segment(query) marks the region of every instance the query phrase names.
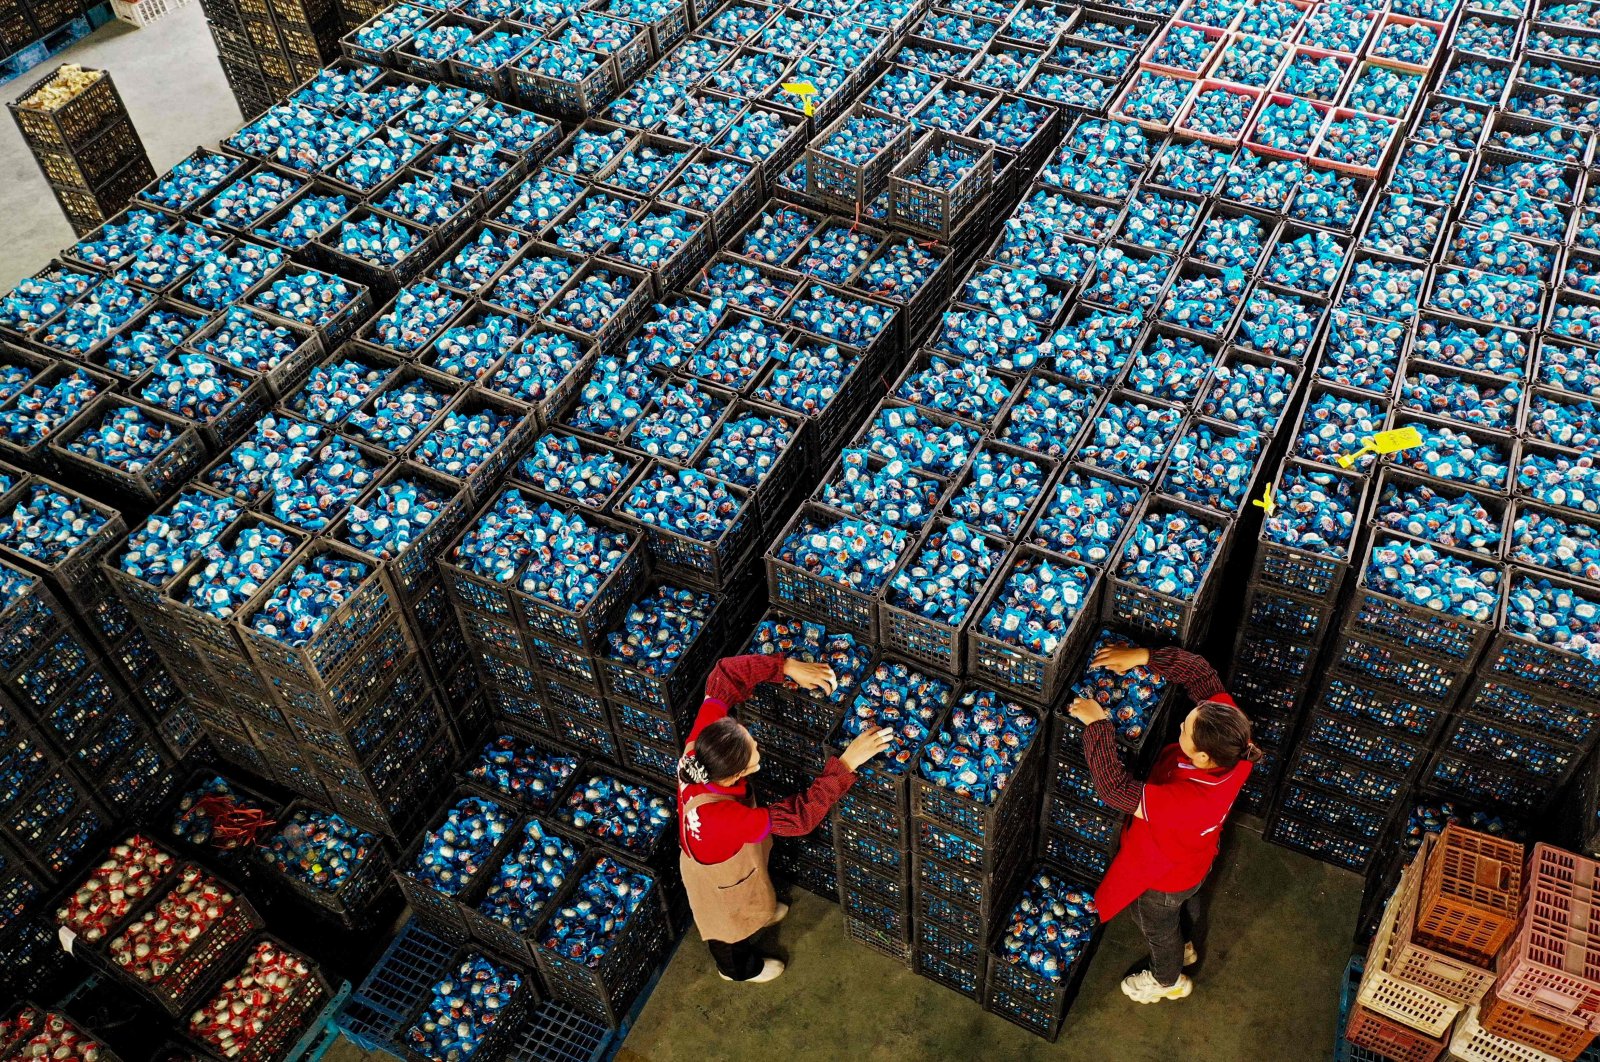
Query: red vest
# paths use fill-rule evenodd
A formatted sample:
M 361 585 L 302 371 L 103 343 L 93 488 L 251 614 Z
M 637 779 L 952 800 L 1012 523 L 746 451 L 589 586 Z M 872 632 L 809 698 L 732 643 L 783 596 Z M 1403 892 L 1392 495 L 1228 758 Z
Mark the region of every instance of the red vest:
M 1202 770 L 1193 766 L 1176 742 L 1163 749 L 1144 786 L 1140 812 L 1124 830 L 1118 851 L 1095 896 L 1102 921 L 1108 921 L 1146 891 L 1179 892 L 1199 884 L 1207 875 L 1217 854 L 1225 820 L 1253 765 L 1243 759 L 1229 770 Z

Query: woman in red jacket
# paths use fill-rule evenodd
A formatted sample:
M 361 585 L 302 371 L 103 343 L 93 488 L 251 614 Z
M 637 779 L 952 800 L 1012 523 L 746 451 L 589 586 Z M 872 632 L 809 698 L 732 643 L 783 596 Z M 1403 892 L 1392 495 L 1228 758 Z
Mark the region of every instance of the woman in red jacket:
M 1085 725 L 1082 742 L 1096 794 L 1106 804 L 1133 816 L 1122 834 L 1119 849 L 1095 896 L 1101 919 L 1106 922 L 1128 905 L 1151 950 L 1151 968 L 1125 977 L 1121 990 L 1137 1003 L 1182 999 L 1192 992 L 1192 982 L 1181 970 L 1199 961 L 1193 945 L 1185 940 L 1198 914 L 1198 894 L 1218 852 L 1224 822 L 1261 751 L 1251 742 L 1251 725 L 1205 659 L 1182 650 L 1106 647 L 1096 654 L 1092 664 L 1120 674 L 1141 666 L 1180 684 L 1197 703 L 1181 724 L 1178 742 L 1163 749 L 1143 784 L 1127 773 L 1117 754 L 1115 732 L 1104 709 L 1092 699 L 1075 698 L 1068 711 Z
M 785 970 L 783 961 L 760 955 L 755 936 L 787 915 L 787 905 L 779 904 L 767 869 L 772 836 L 800 836 L 812 831 L 854 781 L 859 767 L 891 744 L 893 728 L 863 732 L 837 757 L 829 758 L 821 775 L 803 792 L 766 807 L 754 807 L 745 779 L 760 769 L 760 751 L 747 729 L 728 715 L 732 708 L 748 699 L 758 684 L 789 678 L 802 688 L 835 692 L 838 680 L 827 665 L 788 660 L 776 655 L 747 655 L 720 660 L 707 680 L 706 695 L 679 763 L 680 867 L 695 923 L 724 980 L 762 982 L 774 980 Z

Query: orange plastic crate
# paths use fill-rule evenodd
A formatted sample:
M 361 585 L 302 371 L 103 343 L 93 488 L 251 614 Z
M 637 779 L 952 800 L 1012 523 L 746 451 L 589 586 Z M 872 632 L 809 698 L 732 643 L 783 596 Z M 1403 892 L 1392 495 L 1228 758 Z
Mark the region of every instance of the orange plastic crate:
M 1416 938 L 1429 947 L 1479 965 L 1489 965 L 1514 930 L 1521 897 L 1524 850 L 1520 844 L 1451 824 L 1442 832 L 1425 869 L 1415 928 Z
M 1393 941 L 1383 967 L 1393 976 L 1461 1004 L 1475 1004 L 1482 999 L 1495 978 L 1494 970 L 1430 948 L 1415 939 L 1415 926 L 1423 869 L 1439 840 L 1434 835 L 1425 835 L 1423 847 L 1402 876 L 1396 888 L 1397 915 L 1394 921 Z
M 1478 1020 L 1478 1008 L 1469 1008 L 1450 1036 L 1448 1057 L 1454 1062 L 1555 1062 L 1552 1056 L 1516 1041 L 1496 1035 L 1482 1028 Z
M 1529 865 L 1529 890 L 1523 913 L 1523 924 L 1499 960 L 1494 994 L 1551 1020 L 1600 1032 L 1600 863 L 1548 845 L 1536 844 Z
M 1491 994 L 1485 997 L 1477 1016 L 1479 1025 L 1489 1033 L 1527 1045 L 1565 1062 L 1577 1059 L 1595 1038 L 1596 1032 L 1554 1021 L 1512 1002 L 1501 999 Z
M 1351 1044 L 1369 1048 L 1393 1062 L 1433 1062 L 1441 1056 L 1446 1046 L 1445 1040 L 1428 1037 L 1417 1031 L 1383 1016 L 1370 1011 L 1358 1003 L 1352 1006 L 1350 1018 L 1346 1030 L 1346 1038 Z

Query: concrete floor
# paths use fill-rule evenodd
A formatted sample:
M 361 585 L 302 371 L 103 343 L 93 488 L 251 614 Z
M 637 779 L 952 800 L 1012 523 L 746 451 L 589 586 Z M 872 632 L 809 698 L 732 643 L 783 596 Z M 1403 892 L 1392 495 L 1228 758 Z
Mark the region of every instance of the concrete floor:
M 63 61 L 109 71 L 158 174 L 201 145 L 212 146 L 242 125 L 241 115 L 223 76 L 200 4 L 191 2 L 143 29 L 113 21 L 22 76 L 0 86 L 0 98 L 10 102 Z M 4 250 L 0 252 L 0 293 L 43 267 L 50 258 L 77 239 L 9 115 L 0 120 L 0 218 L 4 218 Z
M 1117 918 L 1109 927 L 1056 1044 L 1048 1044 L 940 985 L 912 974 L 871 950 L 845 940 L 839 908 L 800 890 L 774 948 L 790 960 L 785 976 L 767 986 L 743 986 L 724 983 L 692 931 L 663 976 L 622 1049 L 618 1062 L 745 1062 L 765 1058 L 792 1060 L 1022 1060 L 1166 1062 L 1176 1059 L 1320 1059 L 1332 1056 L 1341 976 L 1348 959 L 1361 891 L 1360 878 L 1264 842 L 1257 833 L 1235 826 L 1212 882 L 1207 942 L 1194 993 L 1185 1001 L 1141 1007 L 1122 997 L 1116 982 L 1146 953 L 1130 917 Z

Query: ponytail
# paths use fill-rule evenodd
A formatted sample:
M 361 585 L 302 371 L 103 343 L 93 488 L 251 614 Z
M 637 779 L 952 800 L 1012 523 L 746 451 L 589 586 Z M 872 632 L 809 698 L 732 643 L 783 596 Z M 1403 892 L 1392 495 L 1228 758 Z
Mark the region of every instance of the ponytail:
M 678 776 L 680 783 L 685 785 L 714 783 L 740 776 L 751 763 L 753 740 L 746 729 L 732 717 L 724 717 L 707 725 L 696 737 L 692 749 L 687 750 L 678 762 Z
M 1232 705 L 1216 701 L 1204 701 L 1197 705 L 1197 713 L 1190 732 L 1190 739 L 1198 750 L 1204 752 L 1219 769 L 1230 770 L 1241 760 L 1254 763 L 1262 758 L 1262 750 L 1253 743 L 1251 723 L 1241 710 Z

